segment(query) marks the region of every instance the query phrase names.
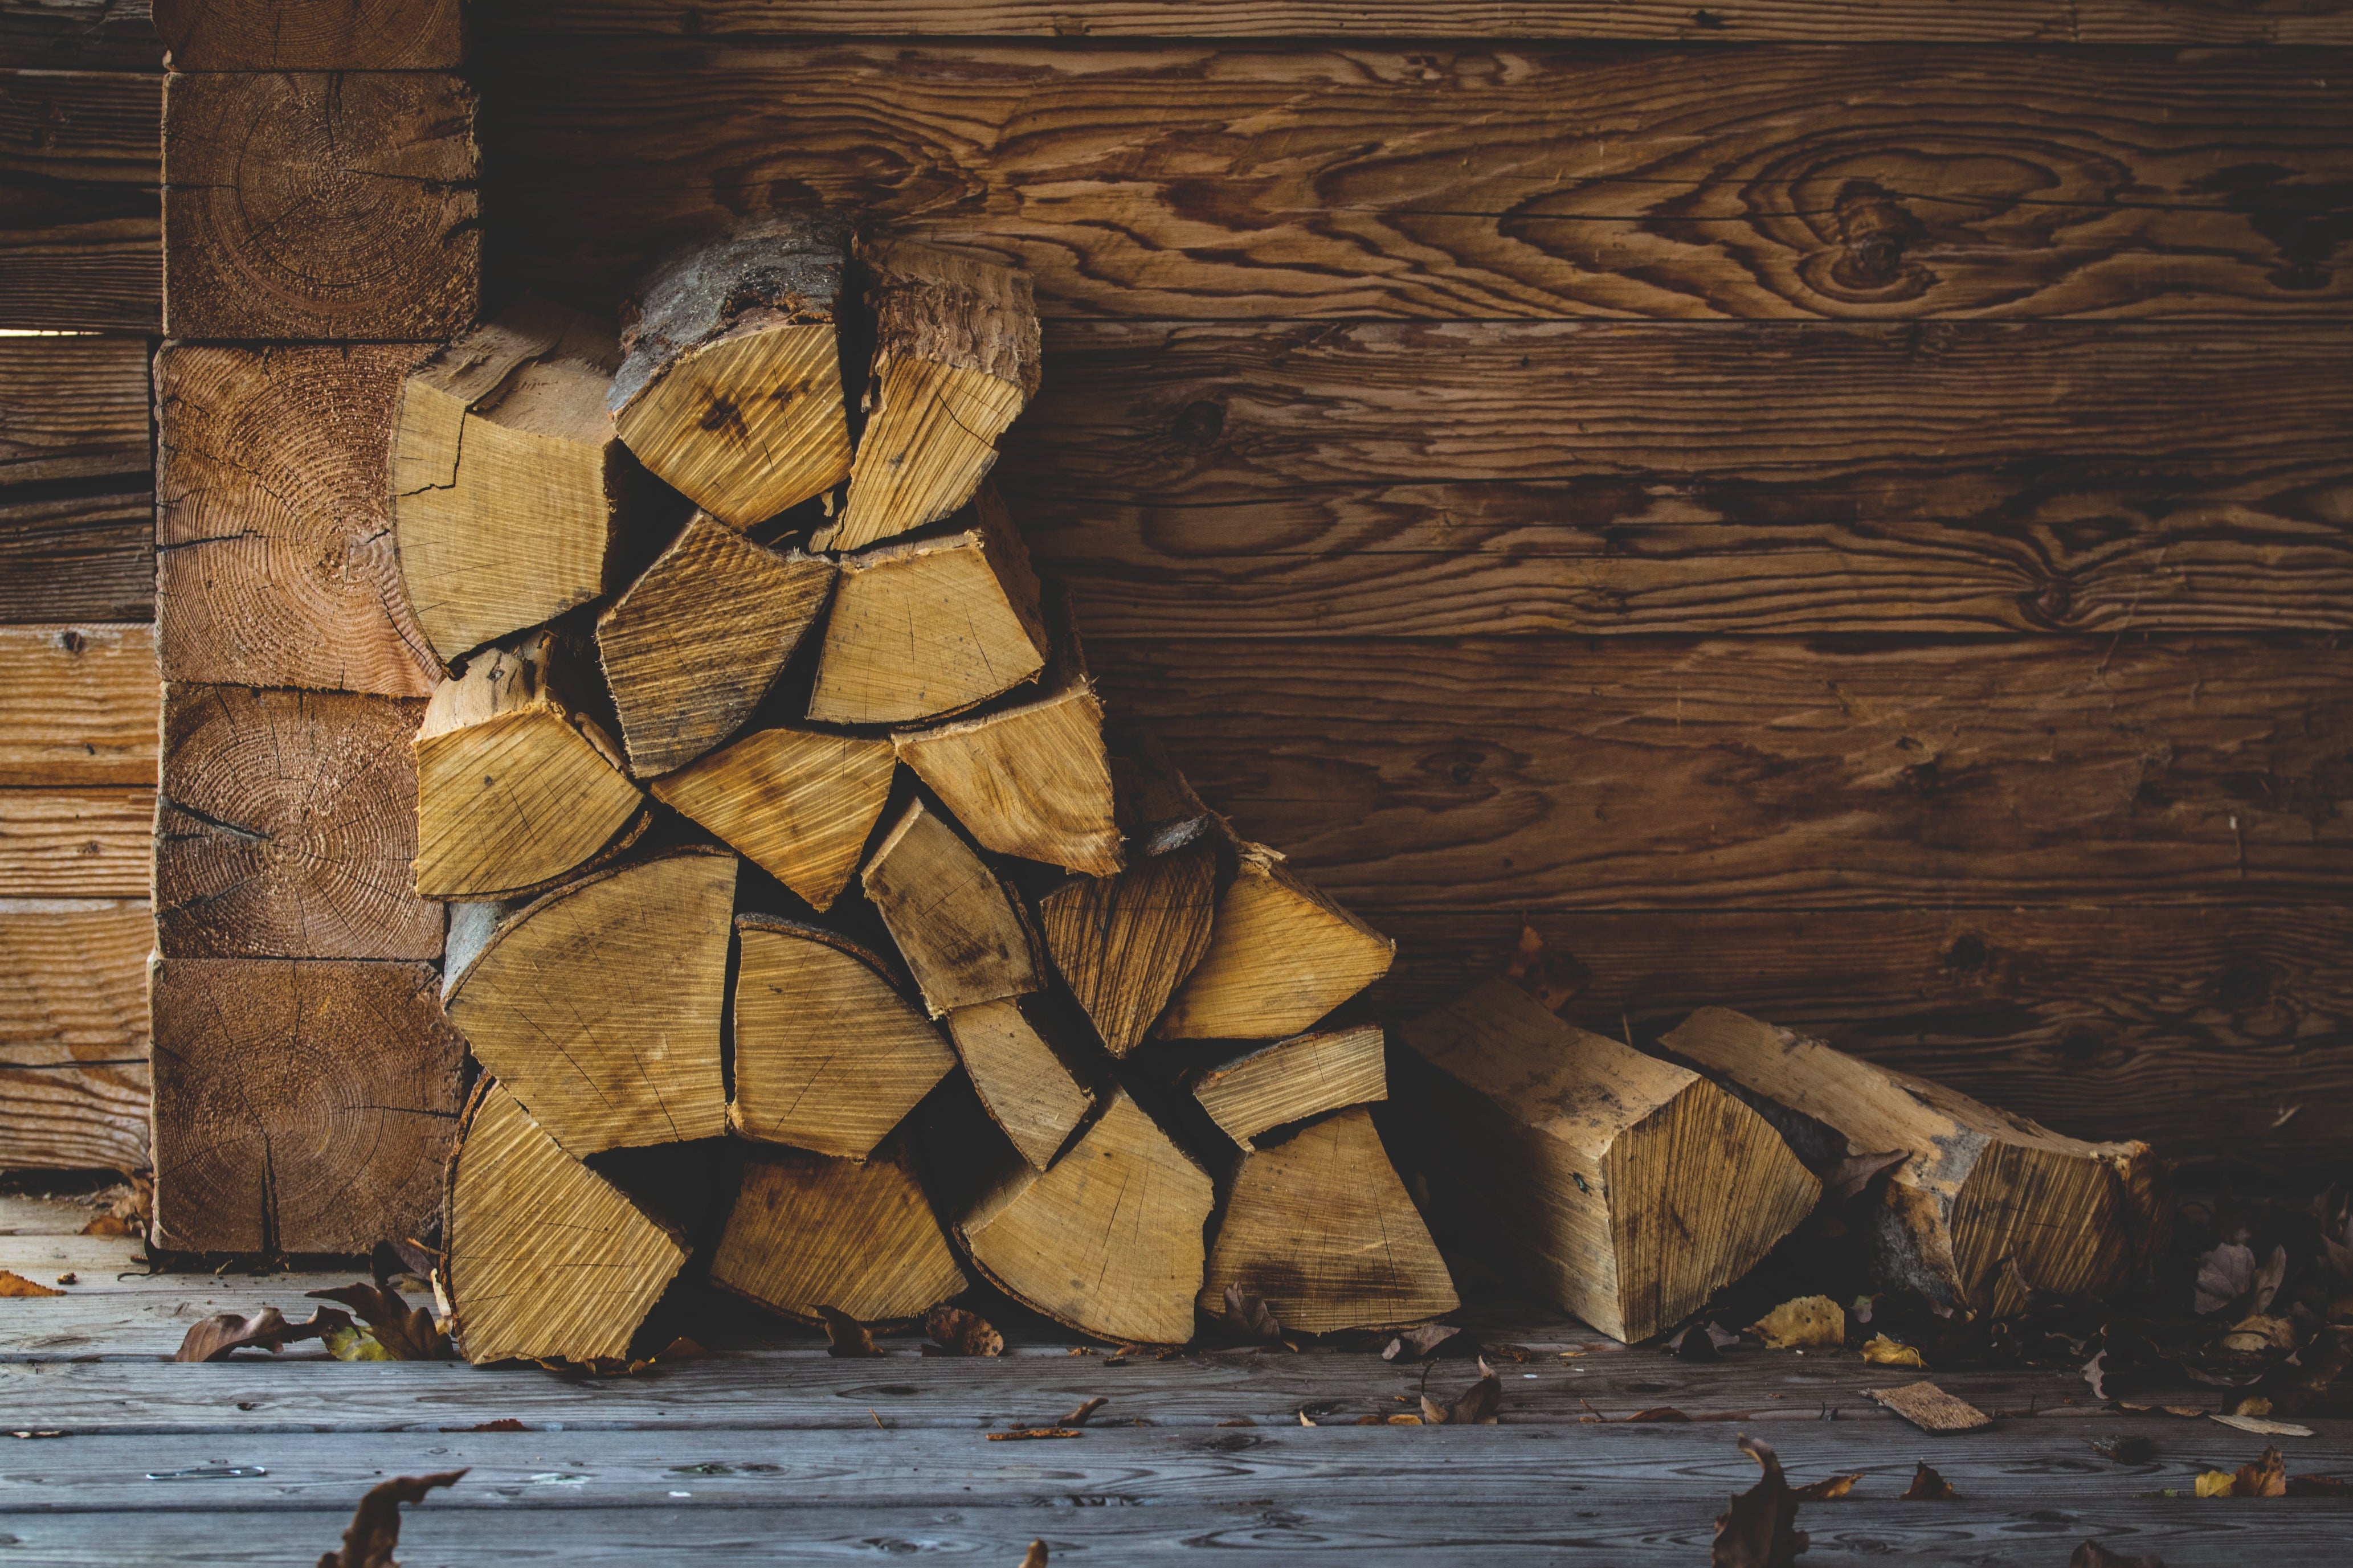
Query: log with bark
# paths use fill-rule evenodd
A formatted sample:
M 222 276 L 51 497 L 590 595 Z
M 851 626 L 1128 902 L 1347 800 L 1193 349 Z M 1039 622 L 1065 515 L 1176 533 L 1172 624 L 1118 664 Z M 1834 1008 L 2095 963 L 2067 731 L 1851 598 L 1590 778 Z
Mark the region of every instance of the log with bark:
M 1747 1271 L 1813 1208 L 1822 1187 L 1764 1118 L 1702 1076 L 1563 1022 L 1509 980 L 1498 978 L 1399 1027 L 1414 1072 L 1397 1100 L 1440 1208 L 1496 1262 L 1605 1333 L 1631 1343 L 1665 1331 L 1701 1308 L 1713 1291 Z
M 902 1148 L 893 1140 L 860 1161 L 789 1150 L 765 1152 L 749 1160 L 710 1270 L 713 1284 L 803 1322 L 822 1323 L 827 1308 L 867 1325 L 920 1321 L 930 1308 L 966 1290 L 971 1284 Z
M 829 909 L 856 872 L 868 840 L 887 803 L 897 762 L 892 742 L 885 740 L 787 726 L 762 729 L 651 783 L 654 796 L 714 834 L 822 913 Z
M 2057 1296 L 2105 1293 L 2130 1280 L 2158 1244 L 2168 1213 L 2158 1165 L 2142 1142 L 2088 1143 L 1985 1105 L 1956 1090 L 1841 1053 L 1821 1041 L 1724 1008 L 1704 1008 L 1661 1039 L 1661 1047 L 1723 1084 L 1775 1125 L 1807 1162 L 1821 1173 L 1852 1157 L 1900 1153 L 1867 1232 L 1875 1273 L 1887 1288 L 1916 1290 L 1941 1307 L 1970 1314 L 2007 1315 L 2023 1308 L 2033 1291 Z

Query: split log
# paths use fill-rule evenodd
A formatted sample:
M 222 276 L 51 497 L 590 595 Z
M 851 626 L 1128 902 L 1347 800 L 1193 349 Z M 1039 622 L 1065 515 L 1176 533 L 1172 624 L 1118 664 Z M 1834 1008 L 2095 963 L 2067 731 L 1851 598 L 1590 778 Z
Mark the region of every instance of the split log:
M 1208 948 L 1173 1000 L 1156 1030 L 1163 1038 L 1273 1038 L 1303 1030 L 1388 972 L 1396 944 L 1283 867 L 1283 856 L 1262 846 L 1239 841 L 1237 874 L 1219 901 Z
M 1331 1110 L 1388 1099 L 1385 1036 L 1377 1026 L 1296 1036 L 1198 1074 L 1191 1082 L 1195 1095 L 1214 1121 L 1245 1151 L 1252 1150 L 1255 1137 L 1271 1130 Z
M 773 917 L 747 914 L 736 920 L 742 947 L 734 998 L 734 1097 L 728 1109 L 728 1125 L 741 1135 L 850 1159 L 865 1159 L 956 1063 L 934 1024 L 892 983 L 886 962 L 831 931 Z
M 1154 857 L 1167 854 L 1197 842 L 1218 822 L 1172 761 L 1156 736 L 1130 723 L 1115 726 L 1111 734 L 1110 755 L 1115 820 L 1133 856 Z
M 1747 1271 L 1813 1208 L 1821 1186 L 1762 1117 L 1700 1075 L 1564 1023 L 1509 980 L 1499 978 L 1400 1027 L 1399 1037 L 1426 1066 L 1398 1103 L 1410 1112 L 1421 1163 L 1441 1204 L 1493 1258 L 1601 1331 L 1629 1342 L 1660 1334 L 1699 1309 L 1714 1290 Z
M 697 846 L 590 876 L 543 897 L 507 919 L 448 984 L 447 1010 L 480 1060 L 565 1151 L 583 1156 L 604 1149 L 716 1137 L 727 1128 L 720 1044 L 736 864 L 733 854 Z
M 962 1268 L 903 1150 L 894 1139 L 862 1162 L 790 1151 L 764 1152 L 749 1160 L 710 1270 L 712 1284 L 803 1322 L 820 1323 L 828 1307 L 865 1325 L 921 1320 L 930 1308 L 968 1289 L 973 1282 Z
M 1051 646 L 1038 583 L 1018 532 L 994 489 L 983 489 L 976 504 L 973 523 L 959 532 L 884 546 L 845 560 L 807 709 L 811 720 L 850 724 L 908 723 L 955 713 L 1034 680 L 1045 668 Z
M 1203 842 L 1187 849 L 1148 858 L 1113 877 L 1074 879 L 1039 900 L 1039 923 L 1043 941 L 1060 973 L 1113 1056 L 1124 1057 L 1143 1042 L 1176 989 L 1208 951 L 1217 900 L 1217 852 Z
M 470 1103 L 447 1176 L 443 1232 L 446 1258 L 442 1277 L 459 1348 L 476 1365 L 519 1358 L 588 1363 L 623 1359 L 638 1327 L 686 1261 L 689 1249 L 675 1229 L 641 1210 L 625 1193 L 563 1149 L 501 1084 L 486 1079 Z
M 156 1243 L 191 1251 L 353 1253 L 425 1230 L 434 1212 L 458 1115 L 464 1043 L 443 1016 L 435 971 L 427 963 L 253 959 L 165 960 L 151 966 Z
M 623 772 L 621 752 L 603 728 L 582 710 L 581 657 L 570 642 L 543 631 L 509 648 L 491 649 L 472 658 L 462 677 L 442 683 L 431 700 L 415 740 L 417 777 L 416 886 L 428 899 L 488 899 L 537 887 L 579 867 L 630 826 L 643 798 Z
M 417 850 L 417 773 L 408 742 L 425 703 L 364 695 L 172 685 L 164 690 L 162 787 L 155 821 L 154 879 L 157 942 L 164 956 L 191 958 L 272 957 L 429 960 L 441 954 L 442 912 L 412 890 L 409 868 Z
M 997 441 L 1039 390 L 1041 341 L 1029 275 L 1023 271 L 913 242 L 899 241 L 869 247 L 861 258 L 870 272 L 877 341 L 864 402 L 870 416 L 860 441 L 844 516 L 815 538 L 816 548 L 847 552 L 948 517 L 970 500 L 997 458 Z
M 624 309 L 626 356 L 611 386 L 608 405 L 621 439 L 645 466 L 727 526 L 738 529 L 760 522 L 834 487 L 850 474 L 851 456 L 837 338 L 837 311 L 850 236 L 846 221 L 828 214 L 780 213 L 755 217 L 714 241 L 677 253 L 658 266 Z
M 887 801 L 897 759 L 890 742 L 782 727 L 760 730 L 651 783 L 656 797 L 713 833 L 821 912 L 829 909 L 857 870 L 862 851 Z
M 1308 1125 L 1243 1157 L 1235 1173 L 1198 1299 L 1201 1308 L 1213 1316 L 1221 1312 L 1229 1286 L 1264 1300 L 1282 1328 L 1311 1333 L 1403 1326 L 1443 1315 L 1461 1305 L 1449 1269 L 1391 1163 L 1368 1110 L 1357 1106 Z
M 744 723 L 822 611 L 836 573 L 828 561 L 762 548 L 704 514 L 697 514 L 675 541 L 597 619 L 596 644 L 634 774 L 642 780 L 670 773 L 709 752 Z
M 1017 1000 L 1006 999 L 957 1009 L 948 1016 L 947 1026 L 958 1056 L 988 1113 L 1029 1166 L 1045 1171 L 1094 1105 L 1094 1092 L 1055 1044 L 1036 1027 Z
M 1203 1230 L 1215 1202 L 1211 1178 L 1123 1090 L 1117 1090 L 1080 1141 L 1042 1173 L 1018 1160 L 969 1207 L 955 1228 L 973 1262 L 991 1281 L 1027 1305 L 1082 1332 L 1124 1343 L 1181 1343 L 1190 1339 L 1205 1261 Z
M 948 822 L 914 799 L 876 849 L 861 874 L 864 889 L 900 949 L 933 1016 L 943 1016 L 958 1008 L 1039 991 L 1044 987 L 1034 930 L 1019 894 L 994 872 Z
M 1909 1156 L 1891 1172 L 1869 1236 L 1875 1273 L 1890 1289 L 1909 1289 L 1950 1310 L 2002 1316 L 2024 1308 L 2030 1290 L 2062 1296 L 2105 1292 L 2128 1282 L 2155 1243 L 2167 1211 L 2156 1163 L 2143 1142 L 2084 1142 L 1985 1105 L 1956 1090 L 1841 1053 L 1822 1042 L 1723 1008 L 1704 1008 L 1661 1039 L 1661 1047 L 1717 1079 L 1773 1123 L 1818 1173 L 1852 1155 L 1903 1152 Z
M 621 352 L 609 326 L 559 306 L 529 298 L 460 338 L 407 376 L 391 435 L 392 510 L 401 571 L 418 623 L 445 664 L 497 637 L 543 623 L 626 583 L 669 516 L 650 500 L 614 431 L 604 401 Z

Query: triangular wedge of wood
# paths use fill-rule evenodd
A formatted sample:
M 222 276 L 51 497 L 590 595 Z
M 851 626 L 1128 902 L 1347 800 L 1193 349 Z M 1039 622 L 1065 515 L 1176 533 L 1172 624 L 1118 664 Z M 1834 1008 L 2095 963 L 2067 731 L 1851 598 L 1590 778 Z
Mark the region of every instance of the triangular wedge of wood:
M 1341 1108 L 1387 1100 L 1386 1038 L 1378 1026 L 1361 1026 L 1298 1036 L 1261 1048 L 1196 1074 L 1192 1080 L 1193 1093 L 1220 1129 L 1246 1152 L 1253 1148 L 1252 1139 L 1271 1129 Z
M 652 783 L 654 796 L 704 826 L 822 913 L 849 885 L 888 798 L 897 760 L 890 741 L 786 726 L 759 730 Z
M 1041 935 L 1060 976 L 1094 1024 L 1102 1041 L 1112 1055 L 1124 1057 L 1144 1042 L 1172 994 L 1208 951 L 1217 901 L 1218 857 L 1214 846 L 1203 841 L 1178 851 L 1144 860 L 1112 877 L 1075 879 L 1042 898 L 1038 912 Z
M 962 1268 L 904 1152 L 892 1142 L 861 1162 L 790 1150 L 765 1151 L 750 1159 L 711 1268 L 713 1284 L 804 1322 L 821 1323 L 826 1307 L 868 1325 L 920 1320 L 930 1308 L 967 1289 L 973 1282 Z
M 1045 983 L 1034 929 L 1020 893 L 994 871 L 941 815 L 913 800 L 873 853 L 861 875 L 864 889 L 897 943 L 934 1017 L 944 1016 L 955 1009 L 1039 991 Z
M 958 1055 L 986 1110 L 1029 1164 L 1039 1171 L 1046 1170 L 1094 1104 L 1096 1094 L 1071 1062 L 1075 1054 L 1058 1048 L 1039 1030 L 1016 999 L 1005 999 L 956 1009 L 948 1016 L 947 1026 Z
M 1264 1039 L 1282 1037 L 1307 1028 L 1388 971 L 1395 944 L 1286 868 L 1282 855 L 1262 846 L 1238 840 L 1236 873 L 1219 900 L 1208 950 L 1190 972 L 1156 1026 L 1155 1034 L 1169 1039 Z

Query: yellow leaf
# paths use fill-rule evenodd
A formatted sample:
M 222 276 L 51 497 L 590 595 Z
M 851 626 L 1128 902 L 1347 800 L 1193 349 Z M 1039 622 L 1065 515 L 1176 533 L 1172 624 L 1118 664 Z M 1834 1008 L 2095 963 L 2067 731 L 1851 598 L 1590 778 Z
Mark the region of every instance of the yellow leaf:
M 1866 1362 L 1875 1364 L 1926 1369 L 1926 1365 L 1916 1348 L 1890 1340 L 1883 1334 L 1877 1334 L 1862 1347 L 1862 1355 Z
M 0 1298 L 33 1298 L 63 1296 L 65 1291 L 42 1285 L 13 1271 L 0 1270 Z
M 1828 1297 L 1816 1295 L 1786 1301 L 1750 1328 L 1771 1348 L 1836 1347 L 1844 1344 L 1845 1313 L 1837 1302 Z
M 2200 1498 L 2227 1497 L 2232 1494 L 2234 1477 L 2231 1472 L 2214 1470 L 2200 1473 L 2196 1482 L 2196 1495 Z
M 354 1325 L 348 1328 L 331 1330 L 322 1337 L 334 1359 L 349 1362 L 387 1362 L 396 1359 L 388 1349 L 366 1328 Z

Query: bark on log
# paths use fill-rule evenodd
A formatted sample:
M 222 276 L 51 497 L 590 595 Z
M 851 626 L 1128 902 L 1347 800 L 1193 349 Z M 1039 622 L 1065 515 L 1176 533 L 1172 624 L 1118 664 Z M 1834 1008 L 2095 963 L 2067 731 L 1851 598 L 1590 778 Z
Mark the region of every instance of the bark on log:
M 1255 1050 L 1192 1077 L 1192 1091 L 1218 1126 L 1247 1152 L 1254 1148 L 1253 1139 L 1269 1131 L 1331 1110 L 1387 1099 L 1386 1039 L 1379 1026 L 1358 1027 L 1298 1036 Z
M 890 742 L 782 727 L 760 730 L 657 780 L 650 786 L 656 797 L 713 833 L 821 912 L 828 910 L 856 872 L 866 844 L 888 800 L 896 758 Z
M 864 890 L 881 916 L 934 1018 L 962 1007 L 1040 991 L 1045 985 L 1038 937 L 1019 893 L 995 873 L 946 820 L 915 799 L 877 847 L 861 875 Z
M 1041 937 L 1061 978 L 1092 1020 L 1107 1050 L 1124 1058 L 1144 1042 L 1172 994 L 1209 949 L 1217 896 L 1218 855 L 1206 841 L 1183 850 L 1146 858 L 1111 878 L 1077 878 L 1042 898 L 1039 908 Z
M 903 1150 L 893 1140 L 862 1162 L 784 1150 L 765 1152 L 751 1158 L 710 1270 L 712 1284 L 800 1321 L 821 1324 L 826 1307 L 867 1325 L 920 1321 L 930 1308 L 969 1289 L 973 1282 L 962 1268 Z
M 1155 1031 L 1163 1038 L 1272 1038 L 1305 1029 L 1386 973 L 1394 956 L 1394 943 L 1283 867 L 1283 856 L 1262 846 L 1237 842 L 1237 872 L 1219 900 L 1208 949 L 1171 1003 Z

